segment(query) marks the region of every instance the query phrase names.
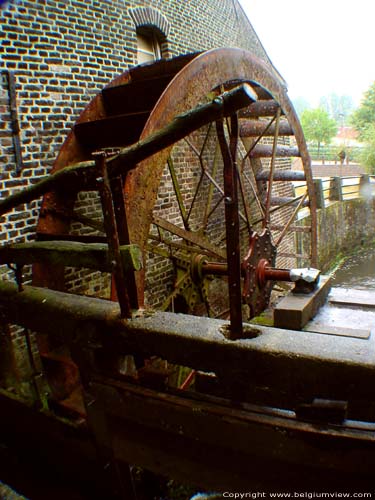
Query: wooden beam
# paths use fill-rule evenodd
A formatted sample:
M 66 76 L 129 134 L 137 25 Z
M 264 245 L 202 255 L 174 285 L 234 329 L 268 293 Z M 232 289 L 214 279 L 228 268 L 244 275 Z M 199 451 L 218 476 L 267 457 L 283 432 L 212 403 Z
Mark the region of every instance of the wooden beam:
M 101 243 L 82 243 L 71 241 L 39 241 L 0 247 L 0 264 L 10 264 L 14 263 L 21 266 L 38 262 L 47 263 L 54 266 L 61 266 L 80 267 L 98 270 L 105 272 L 111 272 L 113 267 L 108 254 L 108 245 Z M 142 267 L 142 254 L 139 248 L 135 245 L 122 245 L 120 248 L 121 257 L 125 269 L 139 271 Z
M 371 337 L 367 340 L 273 328 L 245 326 L 243 331 L 253 338 L 230 341 L 224 335 L 228 322 L 202 317 L 158 312 L 145 314 L 126 321 L 121 319 L 118 303 L 28 286 L 20 293 L 14 283 L 0 281 L 0 306 L 5 320 L 19 324 L 36 331 L 60 338 L 69 345 L 79 335 L 82 339 L 90 338 L 93 345 L 100 346 L 118 353 L 138 353 L 144 356 L 157 355 L 173 363 L 217 374 L 229 393 L 237 400 L 270 403 L 286 409 L 315 398 L 346 400 L 350 402 L 351 413 L 364 419 L 374 420 L 374 404 L 359 405 L 360 401 L 372 401 L 375 375 L 371 353 L 374 348 L 375 339 Z
M 127 148 L 122 149 L 118 154 L 108 159 L 108 174 L 110 178 L 116 177 L 134 168 L 141 161 L 166 148 L 208 123 L 225 116 L 230 116 L 238 110 L 249 105 L 257 99 L 256 94 L 248 84 L 243 84 L 238 87 L 222 94 L 209 103 L 204 104 L 175 117 L 170 124 L 143 140 Z M 0 216 L 21 204 L 26 203 L 38 198 L 49 191 L 64 189 L 70 191 L 79 191 L 83 189 L 97 189 L 97 177 L 100 176 L 94 161 L 85 161 L 66 167 L 41 180 L 37 183 L 0 201 Z

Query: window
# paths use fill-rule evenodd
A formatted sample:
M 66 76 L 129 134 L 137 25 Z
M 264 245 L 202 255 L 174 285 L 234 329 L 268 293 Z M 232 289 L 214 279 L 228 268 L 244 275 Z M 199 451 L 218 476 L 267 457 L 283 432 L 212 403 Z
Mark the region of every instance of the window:
M 154 33 L 151 32 L 146 34 L 137 32 L 137 60 L 139 64 L 155 60 L 161 58 L 161 54 L 160 45 Z

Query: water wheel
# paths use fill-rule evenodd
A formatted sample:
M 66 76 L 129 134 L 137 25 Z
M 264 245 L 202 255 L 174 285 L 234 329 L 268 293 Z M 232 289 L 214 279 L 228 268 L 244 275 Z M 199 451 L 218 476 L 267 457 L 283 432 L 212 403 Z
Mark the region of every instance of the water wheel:
M 145 270 L 138 272 L 135 280 L 128 277 L 132 307 L 143 306 L 145 301 L 152 307 L 225 318 L 229 312 L 238 326 L 245 320 L 260 313 L 268 303 L 273 282 L 262 274 L 266 267 L 276 265 L 284 267 L 314 266 L 316 262 L 316 227 L 315 198 L 308 154 L 300 124 L 278 76 L 250 53 L 239 49 L 216 49 L 200 54 L 192 54 L 131 68 L 108 85 L 86 107 L 63 145 L 53 168 L 54 172 L 70 164 L 90 159 L 99 151 L 108 155 L 153 133 L 166 125 L 177 115 L 208 101 L 244 82 L 248 83 L 254 93 L 255 102 L 232 117 L 208 124 L 170 147 L 141 162 L 122 179 L 127 214 L 118 214 L 120 240 L 140 245 L 145 261 Z M 98 241 L 104 235 L 97 195 L 93 193 L 77 193 L 73 187 L 67 191 L 53 192 L 44 197 L 38 227 L 39 239 L 70 239 L 88 242 Z M 67 273 L 44 265 L 34 266 L 34 283 L 63 290 L 67 284 Z M 296 222 L 301 211 L 310 211 L 310 226 L 301 228 Z M 295 197 L 292 181 L 305 180 L 307 189 L 304 194 Z M 301 166 L 298 171 L 291 170 L 290 157 L 298 157 Z M 231 179 L 225 181 L 225 163 L 234 165 Z M 296 234 L 303 234 L 303 253 L 296 249 Z

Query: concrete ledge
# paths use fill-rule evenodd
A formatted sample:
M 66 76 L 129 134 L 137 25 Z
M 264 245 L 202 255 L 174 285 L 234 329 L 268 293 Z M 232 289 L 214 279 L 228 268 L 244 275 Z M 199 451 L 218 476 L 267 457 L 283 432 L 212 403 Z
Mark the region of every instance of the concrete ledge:
M 329 303 L 335 305 L 342 305 L 348 307 L 357 307 L 375 309 L 375 291 L 361 290 L 341 288 L 334 288 L 331 293 L 329 299 Z
M 278 328 L 284 328 L 294 330 L 301 330 L 316 313 L 320 307 L 324 304 L 331 289 L 331 279 L 327 276 L 321 276 L 318 288 L 313 292 L 305 295 L 291 293 L 282 299 L 277 305 L 274 310 L 274 326 Z

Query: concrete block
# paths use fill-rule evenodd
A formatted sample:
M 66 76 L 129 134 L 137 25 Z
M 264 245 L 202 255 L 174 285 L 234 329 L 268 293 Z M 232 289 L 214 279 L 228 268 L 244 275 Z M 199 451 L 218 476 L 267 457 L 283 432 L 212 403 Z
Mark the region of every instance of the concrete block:
M 327 276 L 321 276 L 319 284 L 316 290 L 308 294 L 296 294 L 290 293 L 277 304 L 274 310 L 274 327 L 283 328 L 294 330 L 302 330 L 307 323 L 317 312 L 320 307 L 324 304 L 326 300 L 331 287 L 331 279 Z

